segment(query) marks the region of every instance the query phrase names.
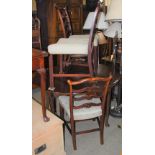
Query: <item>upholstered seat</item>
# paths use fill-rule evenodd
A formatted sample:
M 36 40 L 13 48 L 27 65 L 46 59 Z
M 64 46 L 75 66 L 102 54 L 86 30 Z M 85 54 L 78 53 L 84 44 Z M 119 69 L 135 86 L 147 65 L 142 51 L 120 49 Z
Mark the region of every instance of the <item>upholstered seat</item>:
M 79 38 L 78 35 L 73 35 L 68 38 L 60 38 L 57 42 L 57 43 L 49 45 L 48 48 L 48 52 L 51 54 L 73 54 L 88 55 L 88 49 L 89 35 L 81 35 Z M 96 34 L 94 40 L 93 44 L 95 47 L 98 46 L 98 37 Z M 75 37 L 72 37 L 73 36 Z
M 52 44 L 48 46 L 48 52 L 51 54 L 74 54 L 72 55 L 77 54 L 88 55 L 88 44 L 84 43 L 81 43 L 83 42 L 77 44 L 77 43 L 73 41 L 72 43 L 60 43 Z
M 65 43 L 69 44 L 76 43 L 77 44 L 78 43 L 87 44 L 88 46 L 89 38 L 89 34 L 88 36 L 84 35 L 79 35 L 79 38 L 78 35 L 71 35 L 75 37 L 64 38 L 60 38 L 57 43 Z M 93 46 L 97 47 L 98 45 L 99 39 L 97 34 L 96 34 L 94 39 Z
M 101 116 L 102 114 L 101 106 L 93 106 L 89 108 L 75 109 L 73 111 L 74 120 L 78 120 L 89 119 Z M 70 105 L 69 96 L 60 96 L 58 99 L 59 104 L 63 107 L 66 113 L 68 114 L 70 120 Z M 99 98 L 94 98 L 90 100 L 87 100 L 87 99 L 80 101 L 76 101 L 74 102 L 74 106 L 78 106 L 83 104 L 85 103 L 92 102 L 97 104 L 102 102 L 101 101 Z

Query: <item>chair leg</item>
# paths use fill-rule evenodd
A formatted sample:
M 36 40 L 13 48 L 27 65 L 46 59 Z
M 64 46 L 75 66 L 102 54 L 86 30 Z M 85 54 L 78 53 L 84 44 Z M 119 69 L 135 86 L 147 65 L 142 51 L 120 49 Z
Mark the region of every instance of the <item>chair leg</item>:
M 77 150 L 76 142 L 76 138 L 75 127 L 75 121 L 73 120 L 69 121 L 71 122 L 71 130 L 72 138 L 73 146 L 74 150 Z
M 104 144 L 104 118 L 103 120 L 104 116 L 101 116 L 100 119 L 100 144 Z
M 60 116 L 63 121 L 64 121 L 64 110 L 61 106 L 60 104 Z M 64 143 L 64 149 L 65 147 L 65 121 L 63 124 L 63 133 L 64 139 L 63 137 Z
M 50 110 L 52 113 L 56 113 L 56 106 L 54 94 L 52 93 L 55 93 L 49 90 L 48 91 L 48 100 L 49 104 L 48 102 Z
M 54 76 L 53 78 L 54 71 L 53 70 L 54 66 L 53 59 L 53 55 L 50 55 L 49 58 L 49 71 L 50 83 L 50 87 L 53 88 L 54 86 Z

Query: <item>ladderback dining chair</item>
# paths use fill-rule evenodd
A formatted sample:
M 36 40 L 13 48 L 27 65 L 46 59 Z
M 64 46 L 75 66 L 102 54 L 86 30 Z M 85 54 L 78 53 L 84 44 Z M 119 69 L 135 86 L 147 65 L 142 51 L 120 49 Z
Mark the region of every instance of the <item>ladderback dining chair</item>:
M 70 38 L 66 40 L 67 39 L 61 39 L 60 38 L 59 43 L 71 43 L 76 41 L 77 42 L 81 42 L 90 40 L 89 39 L 89 34 L 80 34 L 74 35 L 73 32 L 72 24 L 71 19 L 67 6 L 63 7 L 61 7 L 57 5 L 55 5 L 56 11 L 57 9 L 58 18 L 59 18 L 64 38 Z M 86 55 L 69 55 L 64 57 L 64 60 L 67 60 L 67 63 L 72 63 L 72 65 L 77 65 L 84 66 L 86 65 L 87 57 Z
M 104 78 L 103 77 L 87 78 L 81 80 L 75 81 L 68 80 L 68 83 L 70 91 L 69 96 L 59 96 L 57 100 L 60 105 L 60 115 L 64 120 L 64 112 L 66 113 L 69 119 L 70 127 L 65 120 L 65 124 L 72 136 L 73 146 L 73 147 L 76 151 L 77 148 L 76 143 L 76 135 L 81 134 L 87 133 L 95 131 L 100 131 L 100 143 L 103 144 L 104 142 L 104 125 L 106 106 L 106 101 L 108 89 L 110 81 L 112 78 L 111 76 Z M 76 128 L 75 123 L 78 121 L 95 119 L 96 117 L 98 122 L 99 128 L 97 128 L 81 131 L 76 131 Z

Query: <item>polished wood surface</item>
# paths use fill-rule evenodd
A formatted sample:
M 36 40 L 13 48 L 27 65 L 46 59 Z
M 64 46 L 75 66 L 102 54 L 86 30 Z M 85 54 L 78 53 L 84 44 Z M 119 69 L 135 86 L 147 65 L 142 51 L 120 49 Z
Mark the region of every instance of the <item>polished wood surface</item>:
M 32 48 L 32 71 L 36 71 L 40 74 L 41 80 L 41 92 L 42 106 L 43 120 L 45 121 L 49 121 L 49 119 L 46 115 L 45 97 L 46 87 L 46 71 L 44 65 L 44 57 L 48 55 L 47 53 L 37 49 Z
M 75 34 L 79 34 L 82 33 L 83 19 L 83 9 L 82 0 L 48 0 L 48 33 L 48 40 L 49 44 L 54 43 L 59 39 L 57 38 L 63 37 L 63 33 L 59 18 L 58 19 L 58 15 L 56 11 L 55 5 L 61 6 L 62 7 L 67 6 L 69 10 L 69 12 L 71 16 L 71 20 L 73 28 L 73 32 L 75 32 Z
M 55 7 L 57 11 L 58 17 L 59 19 L 57 20 L 60 20 L 61 28 L 63 33 L 63 37 L 66 38 L 67 38 L 71 35 L 73 35 L 73 32 L 71 20 L 69 14 L 67 7 L 68 6 L 62 7 L 61 7 L 57 5 L 55 5 Z

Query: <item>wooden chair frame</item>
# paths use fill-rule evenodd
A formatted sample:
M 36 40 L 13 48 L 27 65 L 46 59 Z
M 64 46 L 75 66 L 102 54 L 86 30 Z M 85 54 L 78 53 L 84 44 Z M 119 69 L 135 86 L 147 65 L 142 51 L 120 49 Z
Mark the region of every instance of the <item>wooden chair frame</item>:
M 84 73 L 82 74 L 67 74 L 63 72 L 63 64 L 62 59 L 63 61 L 63 55 L 59 55 L 59 63 L 60 67 L 59 74 L 55 74 L 54 71 L 53 55 L 51 54 L 50 53 L 49 60 L 49 68 L 50 76 L 49 74 L 50 78 L 50 87 L 53 91 L 54 87 L 54 78 L 59 77 L 59 78 L 64 77 L 90 77 L 94 76 L 95 72 L 95 68 L 97 67 L 97 63 L 96 63 L 98 55 L 97 54 L 97 50 L 98 52 L 97 48 L 94 48 L 93 43 L 95 35 L 95 29 L 97 21 L 97 18 L 100 10 L 100 6 L 98 3 L 98 7 L 97 5 L 94 16 L 94 21 L 92 27 L 90 31 L 89 37 L 88 50 L 88 54 L 87 59 L 88 57 L 88 63 L 89 73 L 85 74 Z
M 70 128 L 66 122 L 65 123 L 65 124 L 72 136 L 73 146 L 74 150 L 78 149 L 77 148 L 76 143 L 76 135 L 93 132 L 96 131 L 100 131 L 100 144 L 103 144 L 104 142 L 104 125 L 106 109 L 106 101 L 108 90 L 109 85 L 112 78 L 110 75 L 109 77 L 105 78 L 95 77 L 97 78 L 88 78 L 77 81 L 72 81 L 68 80 L 68 82 L 70 90 L 70 122 L 71 126 Z M 99 124 L 99 128 L 92 129 L 88 130 L 80 131 L 77 132 L 75 128 L 75 123 L 78 121 L 88 120 L 89 119 L 75 120 L 74 119 L 73 109 L 89 108 L 92 106 L 101 106 L 102 112 L 101 116 L 92 118 L 91 119 L 97 118 L 98 124 Z M 86 99 L 88 99 L 88 101 L 93 98 L 100 98 L 101 102 L 102 103 L 95 104 L 97 103 L 91 103 L 93 102 L 81 104 L 80 106 L 74 106 L 74 101 L 80 101 Z M 87 83 L 93 83 L 92 87 L 88 86 L 78 89 L 77 88 L 76 90 L 72 87 L 77 86 L 82 84 L 86 84 L 87 86 Z M 64 120 L 64 109 L 63 109 L 60 104 L 60 115 Z M 104 83 L 104 87 L 102 88 L 95 85 L 97 82 L 102 82 Z M 80 94 L 85 94 L 85 95 L 79 98 L 75 98 L 75 95 L 79 95 Z
M 60 22 L 62 29 L 64 38 L 67 38 L 71 35 L 73 35 L 73 32 L 71 20 L 69 15 L 68 10 L 66 6 L 64 7 L 58 7 L 56 4 L 55 7 L 57 11 L 58 16 L 60 20 Z

